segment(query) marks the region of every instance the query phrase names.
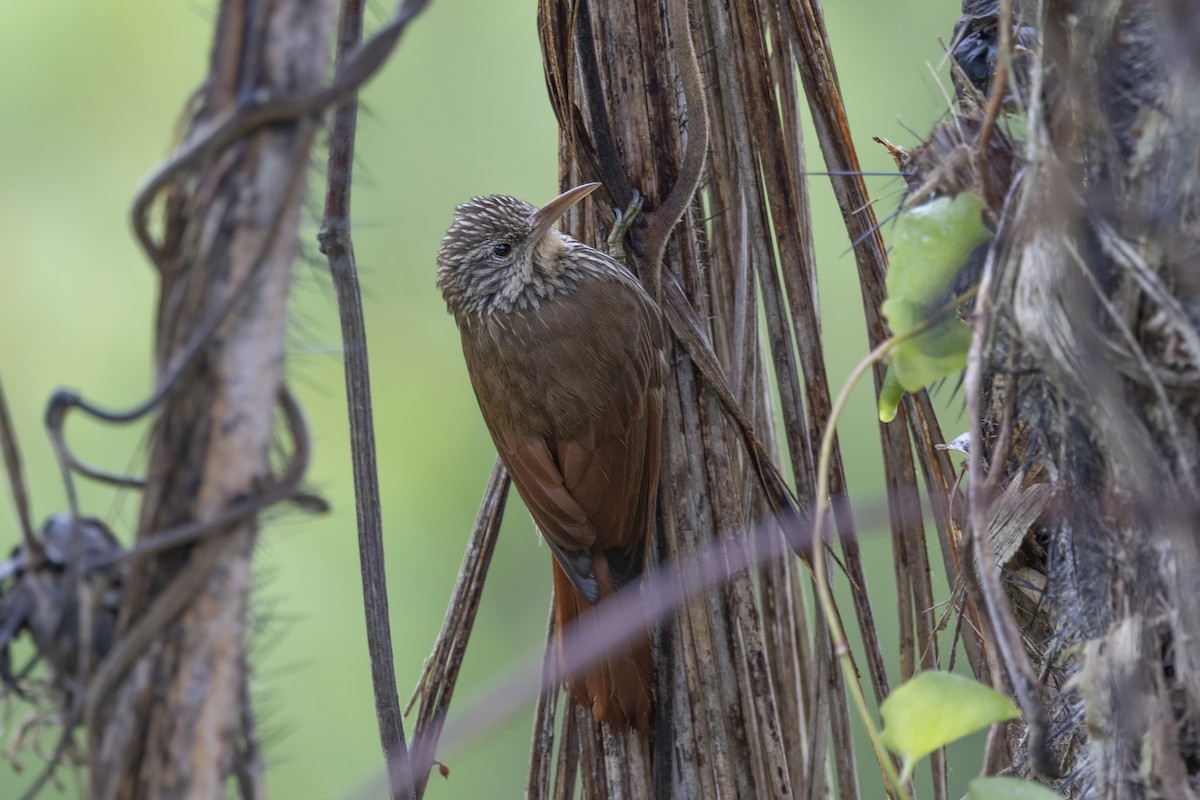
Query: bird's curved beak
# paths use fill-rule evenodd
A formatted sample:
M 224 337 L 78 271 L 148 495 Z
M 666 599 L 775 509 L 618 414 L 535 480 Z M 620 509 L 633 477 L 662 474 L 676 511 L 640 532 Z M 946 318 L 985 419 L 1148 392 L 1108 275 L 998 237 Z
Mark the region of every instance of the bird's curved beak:
M 601 186 L 599 182 L 590 182 L 571 189 L 561 194 L 531 214 L 528 220 L 532 228 L 529 241 L 538 242 L 568 210 Z

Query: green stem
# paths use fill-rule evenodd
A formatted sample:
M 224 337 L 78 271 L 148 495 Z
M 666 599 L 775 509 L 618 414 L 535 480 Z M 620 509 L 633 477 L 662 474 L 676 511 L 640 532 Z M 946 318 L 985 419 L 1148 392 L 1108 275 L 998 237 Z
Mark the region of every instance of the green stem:
M 899 800 L 910 800 L 905 785 L 908 780 L 901 780 L 882 742 L 880 733 L 870 712 L 851 655 L 851 651 L 839 618 L 826 575 L 825 550 L 825 521 L 829 499 L 830 469 L 836 425 L 853 388 L 872 365 L 881 360 L 899 345 L 923 332 L 975 295 L 977 289 L 971 289 L 953 300 L 944 308 L 919 324 L 894 335 L 880 344 L 856 366 L 841 388 L 831 410 L 821 442 L 817 467 L 817 501 L 813 530 L 817 542 L 813 549 L 813 570 L 818 598 L 829 628 L 834 651 L 838 658 L 850 693 L 872 745 L 873 750 L 879 764 Z

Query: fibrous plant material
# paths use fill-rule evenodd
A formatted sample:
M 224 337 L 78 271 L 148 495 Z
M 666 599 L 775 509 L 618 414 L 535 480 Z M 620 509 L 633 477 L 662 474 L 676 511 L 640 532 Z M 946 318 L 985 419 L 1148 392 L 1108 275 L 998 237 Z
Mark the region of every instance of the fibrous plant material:
M 721 11 L 681 0 L 617 7 L 545 0 L 538 18 L 550 98 L 559 122 L 562 189 L 599 179 L 606 203 L 567 218 L 566 231 L 581 241 L 599 244 L 635 195 L 645 196 L 644 217 L 630 235 L 631 264 L 667 319 L 669 329 L 663 485 L 653 558 L 659 565 L 643 589 L 650 607 L 670 596 L 691 598 L 677 615 L 660 623 L 655 656 L 658 688 L 652 751 L 639 739 L 622 738 L 568 708 L 557 725 L 558 697 L 542 695 L 537 713 L 527 791 L 531 797 L 569 797 L 579 782 L 586 797 L 661 796 L 858 796 L 860 785 L 843 680 L 860 680 L 852 665 L 844 674 L 834 658 L 853 659 L 843 638 L 832 642 L 824 617 L 808 619 L 800 562 L 771 555 L 756 575 L 735 567 L 721 577 L 688 570 L 691 555 L 764 546 L 749 533 L 765 530 L 803 553 L 815 546 L 803 523 L 817 501 L 816 450 L 830 424 L 831 394 L 826 379 L 800 124 L 802 83 L 853 242 L 872 345 L 883 343 L 884 248 L 860 177 L 819 8 L 810 3 L 738 2 Z M 956 476 L 927 396 L 922 391 L 904 398 L 900 422 L 881 427 L 898 590 L 902 678 L 942 660 L 916 469 L 924 474 L 947 575 L 954 582 L 972 559 L 962 543 Z M 889 687 L 838 450 L 831 446 L 830 479 L 834 517 L 865 655 L 861 672 L 878 701 Z M 421 688 L 423 703 L 436 699 L 442 715 L 472 617 L 453 608 Z M 976 676 L 990 675 L 983 644 L 988 633 L 973 595 L 954 604 L 966 617 L 955 626 Z M 465 561 L 461 581 L 475 603 L 486 552 L 475 548 Z M 948 796 L 944 757 L 932 754 L 934 797 Z M 494 515 L 494 481 L 475 532 L 486 532 Z M 560 677 L 548 658 L 542 675 L 552 685 Z M 778 463 L 787 460 L 795 484 L 788 486 Z M 995 180 L 1003 200 L 1009 176 Z M 729 564 L 758 563 L 727 556 Z M 776 407 L 784 423 L 776 433 Z
M 1195 667 L 1200 661 L 1200 605 L 1193 585 L 1200 558 L 1194 534 L 1200 430 L 1200 287 L 1194 276 L 1200 202 L 1200 84 L 1186 32 L 1190 18 L 1171 3 L 1105 2 L 1077 4 L 1017 4 L 1012 39 L 1035 47 L 1028 75 L 1026 139 L 1017 194 L 1006 208 L 1008 230 L 993 245 L 992 302 L 976 325 L 983 392 L 980 451 L 989 489 L 977 501 L 991 503 L 1013 489 L 1050 494 L 1029 537 L 1005 544 L 1006 567 L 1023 621 L 1026 648 L 1039 672 L 1051 726 L 1022 740 L 1015 729 L 1003 760 L 990 766 L 1022 772 L 1062 772 L 1059 790 L 1069 797 L 1191 797 L 1200 783 L 1200 685 Z
M 307 165 L 316 127 L 313 119 L 293 116 L 267 128 L 245 127 L 245 136 L 203 153 L 199 145 L 239 116 L 240 106 L 251 93 L 298 97 L 322 85 L 335 8 L 330 1 L 282 2 L 266 7 L 232 1 L 221 4 L 210 74 L 189 125 L 188 143 L 199 155 L 192 167 L 163 170 L 160 186 L 167 189 L 162 240 L 155 241 L 142 217 L 136 225 L 161 277 L 156 351 L 158 379 L 167 385 L 154 426 L 138 537 L 193 520 L 220 518 L 227 507 L 270 482 L 270 454 L 280 393 L 287 302 Z M 117 642 L 170 603 L 180 606 L 94 701 L 98 708 L 87 720 L 93 797 L 211 797 L 220 795 L 235 766 L 234 733 L 245 716 L 245 628 L 257 524 L 252 515 L 225 524 L 219 535 L 136 562 L 124 586 Z M 262 797 L 262 769 L 252 769 L 258 784 L 244 788 Z M 130 713 L 108 713 L 116 706 Z
M 835 75 L 830 75 L 822 22 L 815 8 L 747 0 L 720 11 L 680 0 L 618 9 L 587 3 L 542 2 L 539 20 L 551 101 L 559 121 L 563 188 L 589 179 L 603 182 L 610 208 L 624 208 L 636 189 L 646 196 L 647 226 L 632 231 L 633 263 L 664 309 L 672 335 L 666 408 L 663 490 L 657 560 L 674 565 L 717 540 L 743 541 L 754 520 L 777 520 L 784 530 L 813 506 L 815 453 L 829 414 L 802 151 L 797 63 L 822 122 L 839 118 Z M 756 575 L 737 574 L 727 586 L 705 588 L 659 632 L 660 730 L 656 733 L 652 772 L 658 796 L 825 796 L 828 735 L 836 746 L 835 776 L 842 796 L 856 796 L 858 781 L 842 682 L 823 623 L 809 627 L 797 562 L 781 559 Z M 932 615 L 914 611 L 933 607 L 910 443 L 903 427 L 883 428 L 902 592 L 906 672 L 938 663 Z M 864 668 L 879 699 L 888 687 L 838 456 L 833 462 L 838 528 L 854 591 L 855 611 L 867 649 Z M 580 758 L 605 753 L 603 781 L 584 781 L 585 796 L 623 796 L 642 763 L 614 747 L 612 739 L 586 727 L 578 732 Z M 936 426 L 923 395 L 908 408 L 941 503 L 952 483 L 948 461 L 934 447 Z M 872 331 L 881 337 L 882 247 L 860 258 Z M 661 248 L 662 223 L 681 184 L 699 189 L 671 239 Z M 598 241 L 615 220 L 602 211 L 569 219 L 568 231 L 584 241 Z M 780 403 L 794 488 L 775 489 L 781 450 L 775 443 L 775 404 Z M 831 169 L 855 168 L 852 146 L 828 126 Z M 544 771 L 550 725 L 541 723 L 535 743 L 535 772 Z M 709 145 L 703 174 L 690 156 L 698 140 Z M 872 228 L 869 213 L 856 217 L 855 240 Z M 849 205 L 856 195 L 853 178 L 838 185 Z M 760 328 L 760 300 L 767 326 Z

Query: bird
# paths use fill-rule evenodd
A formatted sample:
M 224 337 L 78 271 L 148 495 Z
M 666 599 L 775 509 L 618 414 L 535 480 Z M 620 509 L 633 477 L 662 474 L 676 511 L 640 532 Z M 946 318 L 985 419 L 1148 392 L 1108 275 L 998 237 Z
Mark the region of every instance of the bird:
M 551 553 L 558 655 L 563 658 L 563 630 L 577 619 L 583 632 L 596 604 L 641 576 L 654 526 L 660 467 L 664 329 L 659 307 L 628 268 L 602 252 L 555 229 L 555 221 L 601 185 L 592 182 L 567 190 L 540 208 L 506 195 L 481 196 L 459 205 L 438 252 L 437 284 L 460 332 L 466 366 L 484 420 L 503 463 Z M 609 652 L 567 683 L 571 698 L 616 731 L 650 731 L 653 723 L 654 678 L 648 624 L 645 632 Z

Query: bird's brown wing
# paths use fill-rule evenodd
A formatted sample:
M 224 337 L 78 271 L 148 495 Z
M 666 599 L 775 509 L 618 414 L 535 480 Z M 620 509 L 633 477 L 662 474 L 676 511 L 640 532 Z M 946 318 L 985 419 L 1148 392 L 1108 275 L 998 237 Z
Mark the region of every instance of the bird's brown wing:
M 560 469 L 543 438 L 534 436 L 513 436 L 513 432 L 493 429 L 493 437 L 501 457 L 521 496 L 538 526 L 551 542 L 570 551 L 591 547 L 596 541 L 596 530 L 585 509 L 580 505 L 566 485 Z
M 544 536 L 559 566 L 587 601 L 595 605 L 601 595 L 591 558 L 591 548 L 597 539 L 595 526 L 567 487 L 558 465 L 551 454 L 544 439 L 524 437 L 513 439 L 497 436 L 493 429 L 493 437 L 502 460 L 537 526 Z
M 573 438 L 556 442 L 555 449 L 566 489 L 585 512 L 596 533 L 595 546 L 606 551 L 618 586 L 641 571 L 642 552 L 653 525 L 652 515 L 657 491 L 661 427 L 661 386 L 660 353 L 648 331 L 643 329 L 635 341 L 631 341 L 625 362 L 612 383 L 606 406 Z
M 577 304 L 546 304 L 537 313 L 536 336 L 525 339 L 518 324 L 507 327 L 505 345 L 525 349 L 525 362 L 545 365 L 542 374 L 523 376 L 527 387 L 531 381 L 543 384 L 541 414 L 554 423 L 555 429 L 537 430 L 524 415 L 504 410 L 502 381 L 512 380 L 512 371 L 496 363 L 503 353 L 483 353 L 492 337 L 474 339 L 475 363 L 481 366 L 472 376 L 492 438 L 521 496 L 542 533 L 556 550 L 556 559 L 585 595 L 595 595 L 584 584 L 595 579 L 587 559 L 579 560 L 579 552 L 598 548 L 611 552 L 610 566 L 618 585 L 641 571 L 643 547 L 651 528 L 658 476 L 661 416 L 661 325 L 650 301 L 637 289 L 617 282 L 599 281 L 579 287 L 580 300 L 600 318 L 620 323 L 599 333 L 605 337 L 605 348 L 580 347 L 580 325 L 591 321 L 578 319 Z M 601 398 L 589 404 L 580 398 Z

